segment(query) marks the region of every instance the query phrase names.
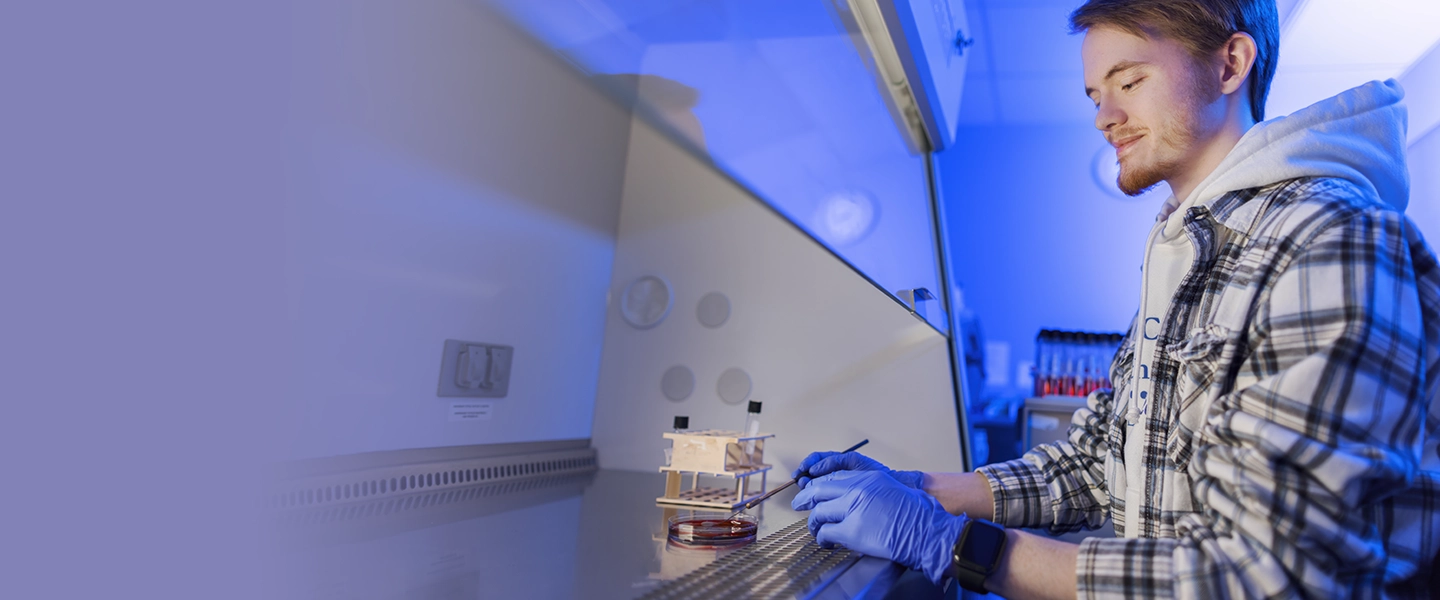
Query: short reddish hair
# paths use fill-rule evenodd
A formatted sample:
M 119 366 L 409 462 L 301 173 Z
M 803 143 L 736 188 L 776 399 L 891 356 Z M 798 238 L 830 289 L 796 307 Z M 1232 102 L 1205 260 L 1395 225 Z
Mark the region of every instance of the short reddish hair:
M 1263 121 L 1265 102 L 1277 65 L 1279 41 L 1278 11 L 1274 0 L 1089 0 L 1070 15 L 1070 33 L 1082 33 L 1099 26 L 1107 26 L 1148 38 L 1159 36 L 1174 40 L 1184 47 L 1198 60 L 1207 60 L 1236 33 L 1250 34 L 1257 46 L 1257 56 L 1251 72 L 1249 96 L 1252 114 L 1256 122 Z

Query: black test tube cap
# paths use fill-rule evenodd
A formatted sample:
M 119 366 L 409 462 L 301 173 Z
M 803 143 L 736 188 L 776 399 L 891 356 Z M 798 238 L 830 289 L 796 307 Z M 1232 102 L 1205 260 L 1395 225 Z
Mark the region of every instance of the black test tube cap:
M 748 412 L 757 414 L 761 413 L 762 402 L 757 401 L 750 401 L 748 405 Z
M 673 428 L 678 430 L 689 429 L 689 421 L 688 416 L 674 416 Z

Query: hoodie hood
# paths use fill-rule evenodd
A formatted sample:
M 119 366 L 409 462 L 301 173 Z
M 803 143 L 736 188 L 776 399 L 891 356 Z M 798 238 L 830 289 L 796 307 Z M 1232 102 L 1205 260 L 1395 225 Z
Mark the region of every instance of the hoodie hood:
M 1374 81 L 1346 91 L 1289 115 L 1260 123 L 1250 129 L 1214 171 L 1184 200 L 1189 204 L 1204 204 L 1229 192 L 1263 186 L 1298 177 L 1334 177 L 1350 181 L 1403 213 L 1409 198 L 1408 169 L 1405 160 L 1407 113 L 1402 101 L 1404 93 L 1396 79 Z

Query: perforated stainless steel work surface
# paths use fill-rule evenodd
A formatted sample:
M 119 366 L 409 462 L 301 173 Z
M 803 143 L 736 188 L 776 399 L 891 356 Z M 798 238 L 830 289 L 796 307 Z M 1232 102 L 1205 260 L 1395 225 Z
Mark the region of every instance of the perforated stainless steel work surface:
M 738 550 L 642 596 L 641 600 L 733 598 L 775 599 L 807 597 L 837 577 L 858 560 L 858 556 L 845 549 L 822 549 L 806 528 L 806 521 L 802 519 L 744 548 Z

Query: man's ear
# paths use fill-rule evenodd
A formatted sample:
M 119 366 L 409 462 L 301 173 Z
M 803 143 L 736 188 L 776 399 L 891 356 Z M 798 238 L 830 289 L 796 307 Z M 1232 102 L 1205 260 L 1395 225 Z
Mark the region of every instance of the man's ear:
M 1224 94 L 1230 94 L 1242 89 L 1243 85 L 1252 71 L 1258 55 L 1258 47 L 1253 38 L 1249 34 L 1242 32 L 1236 32 L 1219 50 L 1219 58 L 1223 67 L 1221 72 L 1220 91 Z

